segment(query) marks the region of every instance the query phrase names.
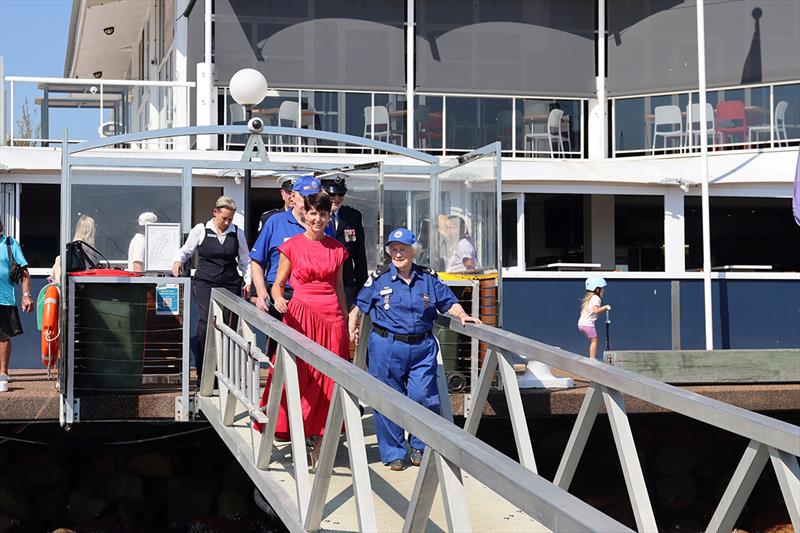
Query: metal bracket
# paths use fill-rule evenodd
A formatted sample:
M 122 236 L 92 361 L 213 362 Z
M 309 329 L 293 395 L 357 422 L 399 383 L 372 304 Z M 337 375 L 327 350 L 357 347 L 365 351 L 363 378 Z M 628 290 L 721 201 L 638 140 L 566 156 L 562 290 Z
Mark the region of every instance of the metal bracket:
M 175 421 L 188 421 L 196 415 L 198 406 L 195 400 L 194 396 L 188 396 L 188 404 L 184 406 L 182 396 L 175 396 Z

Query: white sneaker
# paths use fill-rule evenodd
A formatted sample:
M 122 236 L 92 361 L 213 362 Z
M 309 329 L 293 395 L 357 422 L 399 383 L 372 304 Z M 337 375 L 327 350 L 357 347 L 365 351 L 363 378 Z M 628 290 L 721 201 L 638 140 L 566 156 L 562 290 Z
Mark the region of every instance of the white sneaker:
M 0 392 L 7 392 L 8 390 L 8 381 L 0 381 Z
M 0 375 L 0 382 L 11 382 L 11 378 L 10 378 L 9 374 L 5 373 L 1 374 Z

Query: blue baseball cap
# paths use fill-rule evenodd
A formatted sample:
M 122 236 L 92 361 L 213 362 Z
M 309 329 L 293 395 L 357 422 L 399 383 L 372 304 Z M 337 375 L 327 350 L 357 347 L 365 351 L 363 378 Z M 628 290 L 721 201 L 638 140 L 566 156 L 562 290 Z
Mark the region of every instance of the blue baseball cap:
M 392 242 L 396 242 L 401 243 L 407 245 L 412 245 L 418 242 L 414 234 L 409 229 L 402 227 L 392 230 L 389 234 L 387 240 L 385 244 L 387 246 Z
M 310 175 L 305 175 L 297 178 L 293 181 L 292 190 L 293 192 L 297 192 L 304 197 L 321 192 L 321 185 L 319 180 Z

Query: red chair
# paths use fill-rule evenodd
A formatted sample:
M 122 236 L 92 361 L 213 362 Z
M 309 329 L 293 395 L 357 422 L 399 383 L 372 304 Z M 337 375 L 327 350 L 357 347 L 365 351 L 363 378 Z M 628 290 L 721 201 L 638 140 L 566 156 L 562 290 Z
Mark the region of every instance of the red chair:
M 747 133 L 746 128 L 745 109 L 742 101 L 734 100 L 730 101 L 722 101 L 717 104 L 716 115 L 716 130 L 720 138 L 720 143 L 737 142 L 734 137 L 739 136 L 741 142 L 745 142 Z

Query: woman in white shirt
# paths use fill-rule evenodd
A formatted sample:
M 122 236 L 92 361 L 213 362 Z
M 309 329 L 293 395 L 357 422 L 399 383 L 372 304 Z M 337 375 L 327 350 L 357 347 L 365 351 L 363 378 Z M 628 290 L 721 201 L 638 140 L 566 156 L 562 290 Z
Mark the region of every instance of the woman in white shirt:
M 231 222 L 237 209 L 234 200 L 226 196 L 222 196 L 217 199 L 211 220 L 204 224 L 199 224 L 192 228 L 185 243 L 175 256 L 172 270 L 173 276 L 178 276 L 184 263 L 197 251 L 198 257 L 197 267 L 192 282 L 192 296 L 198 307 L 199 313 L 195 334 L 192 343 L 197 371 L 198 383 L 202 373 L 202 361 L 204 354 L 206 331 L 211 289 L 215 287 L 227 289 L 238 295 L 242 295 L 243 281 L 245 287 L 249 284 L 250 272 L 249 248 L 243 231 Z M 229 317 L 223 316 L 224 321 L 229 323 Z

